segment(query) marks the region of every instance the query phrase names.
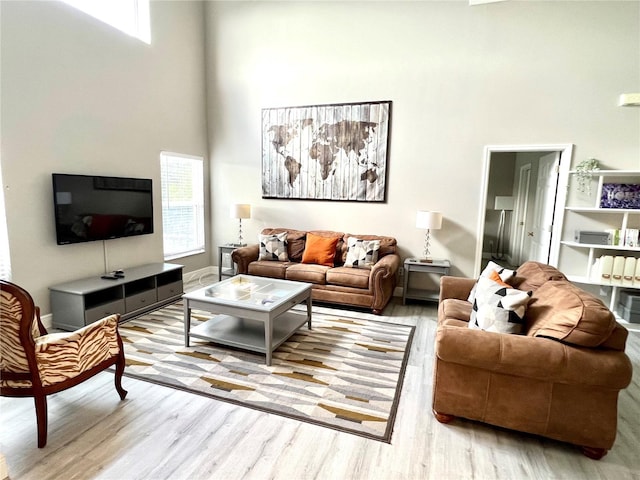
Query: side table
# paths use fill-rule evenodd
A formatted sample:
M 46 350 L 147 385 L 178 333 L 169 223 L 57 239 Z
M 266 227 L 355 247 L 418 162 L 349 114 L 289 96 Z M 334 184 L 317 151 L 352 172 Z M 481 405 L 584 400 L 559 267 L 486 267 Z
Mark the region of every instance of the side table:
M 230 244 L 218 245 L 218 250 L 219 256 L 218 261 L 219 279 L 220 281 L 226 278 L 232 277 L 236 275 L 235 265 L 231 258 L 231 254 L 235 249 L 246 245 Z M 225 254 L 229 254 L 228 262 L 224 262 L 225 258 Z
M 434 260 L 430 263 L 422 262 L 416 258 L 407 258 L 404 262 L 404 277 L 403 300 L 404 305 L 407 299 L 413 299 L 431 301 L 439 301 L 439 290 L 429 290 L 421 288 L 409 288 L 409 283 L 412 273 L 420 273 L 435 274 L 441 276 L 448 275 L 450 268 L 450 264 L 449 260 Z

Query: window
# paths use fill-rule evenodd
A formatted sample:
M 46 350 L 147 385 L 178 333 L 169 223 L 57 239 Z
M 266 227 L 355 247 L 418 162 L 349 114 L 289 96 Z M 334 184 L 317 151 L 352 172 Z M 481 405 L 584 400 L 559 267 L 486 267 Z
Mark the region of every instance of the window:
M 1 166 L 0 168 L 0 278 L 6 280 L 11 280 L 11 269 L 9 249 L 8 234 L 6 216 L 6 212 L 4 200 L 4 184 L 2 181 L 2 177 Z
M 205 251 L 204 224 L 204 193 L 203 158 L 173 153 L 161 152 L 161 179 L 164 255 L 165 261 Z
M 150 25 L 149 0 L 62 0 L 66 3 L 89 15 L 122 31 L 127 34 L 139 39 L 144 42 L 150 45 Z

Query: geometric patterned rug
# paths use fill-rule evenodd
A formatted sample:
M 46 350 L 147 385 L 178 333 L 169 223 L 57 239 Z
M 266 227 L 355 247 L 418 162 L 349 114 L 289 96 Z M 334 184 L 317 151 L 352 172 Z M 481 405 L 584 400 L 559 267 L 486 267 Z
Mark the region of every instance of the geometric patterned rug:
M 311 331 L 304 325 L 273 353 L 272 366 L 265 366 L 265 355 L 216 345 L 192 337 L 190 347 L 184 347 L 183 304 L 179 302 L 121 324 L 119 330 L 123 340 L 126 359 L 125 375 L 134 378 L 202 395 L 243 406 L 390 443 L 411 343 L 415 327 L 313 312 Z M 192 326 L 211 317 L 210 313 L 192 310 Z

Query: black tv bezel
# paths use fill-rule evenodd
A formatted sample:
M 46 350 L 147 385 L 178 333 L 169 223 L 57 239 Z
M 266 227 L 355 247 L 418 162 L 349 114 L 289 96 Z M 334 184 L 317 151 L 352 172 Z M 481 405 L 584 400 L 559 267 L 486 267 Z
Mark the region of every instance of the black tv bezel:
M 54 173 L 51 174 L 52 178 L 52 196 L 54 212 L 54 227 L 57 245 L 70 245 L 110 240 L 124 238 L 138 237 L 155 233 L 154 216 L 153 179 L 149 178 L 116 176 L 112 175 L 97 175 L 66 173 Z M 73 241 L 65 240 L 61 240 L 61 224 L 57 200 L 57 195 L 58 191 L 56 181 L 57 177 L 79 177 L 93 179 L 94 183 L 99 182 L 106 184 L 115 180 L 120 183 L 129 182 L 134 185 L 138 182 L 148 182 L 150 188 L 142 190 L 133 186 L 129 188 L 109 188 L 109 190 L 136 191 L 148 191 L 149 194 L 151 215 L 150 230 L 128 235 L 115 235 L 102 238 L 96 238 L 78 239 Z

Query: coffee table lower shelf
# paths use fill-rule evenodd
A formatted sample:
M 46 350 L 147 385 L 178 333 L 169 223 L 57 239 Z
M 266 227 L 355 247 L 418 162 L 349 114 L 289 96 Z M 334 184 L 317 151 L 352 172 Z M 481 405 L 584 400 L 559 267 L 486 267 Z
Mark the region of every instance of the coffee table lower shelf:
M 267 350 L 265 336 L 265 322 L 227 315 L 218 315 L 203 323 L 190 329 L 189 337 L 196 338 L 219 344 L 266 354 Z M 286 311 L 273 322 L 272 343 L 271 350 L 275 350 L 307 322 L 307 316 Z

